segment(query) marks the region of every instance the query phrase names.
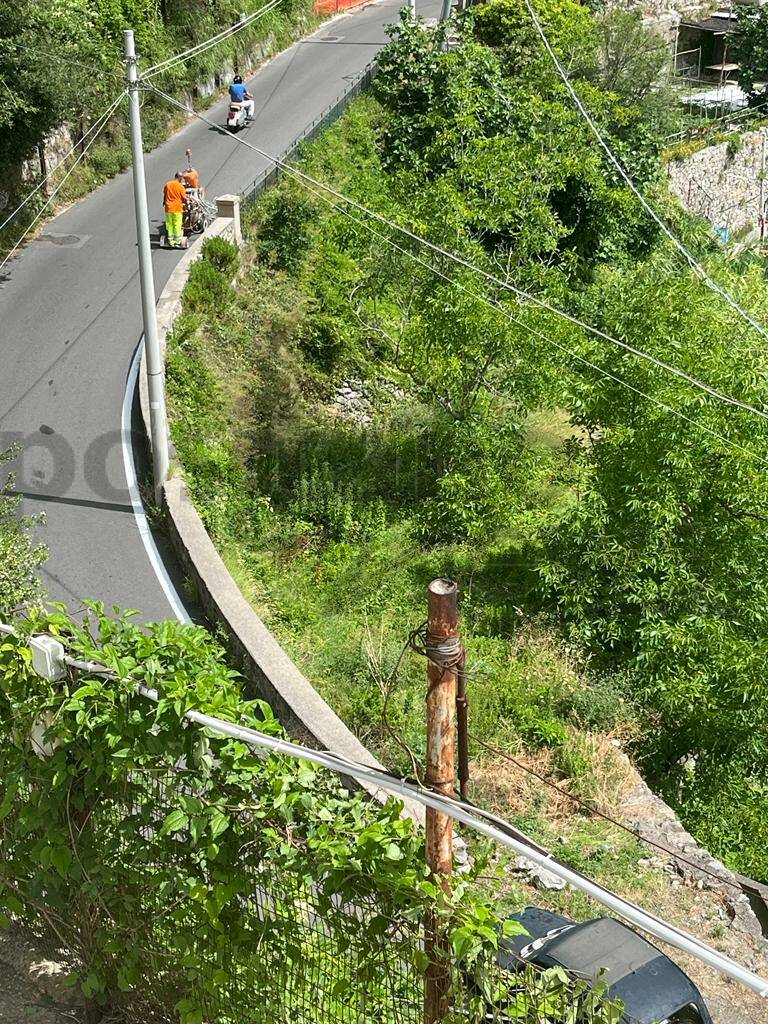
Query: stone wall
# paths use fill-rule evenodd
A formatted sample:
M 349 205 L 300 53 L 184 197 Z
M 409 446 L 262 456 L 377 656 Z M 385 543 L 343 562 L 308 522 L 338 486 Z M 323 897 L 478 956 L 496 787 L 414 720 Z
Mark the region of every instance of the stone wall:
M 682 881 L 717 893 L 723 898 L 727 911 L 727 922 L 736 930 L 754 939 L 763 938 L 763 928 L 750 899 L 744 890 L 744 883 L 752 882 L 735 874 L 699 844 L 685 829 L 671 808 L 652 791 L 636 772 L 626 755 L 622 754 L 630 775 L 636 778 L 635 784 L 622 803 L 620 810 L 624 823 L 634 831 L 640 839 L 653 845 L 649 855 L 648 865 L 679 876 Z M 759 909 L 763 915 L 766 909 L 763 904 Z
M 759 225 L 763 152 L 768 136 L 768 127 L 738 135 L 739 143 L 725 142 L 707 147 L 681 160 L 671 160 L 667 168 L 670 188 L 680 199 L 683 205 L 689 212 L 704 217 L 715 229 L 725 229 L 730 237 L 757 230 Z
M 43 155 L 49 171 L 61 161 L 71 149 L 75 141 L 75 137 L 70 126 L 65 125 L 56 129 L 45 138 L 42 144 Z M 42 172 L 41 158 L 39 150 L 36 154 L 22 164 L 21 173 L 21 182 L 28 182 L 39 177 Z
M 78 137 L 76 126 L 66 124 L 57 128 L 45 137 L 37 151 L 22 163 L 10 169 L 5 189 L 0 189 L 0 210 L 9 205 L 17 192 L 21 192 L 28 183 L 39 178 L 43 171 L 43 160 L 49 173 L 70 150 Z M 236 72 L 230 62 L 223 64 L 218 74 L 196 84 L 190 93 L 182 96 L 181 100 L 190 106 L 195 106 L 195 100 L 209 97 L 225 89 Z M 251 50 L 239 58 L 238 71 L 245 76 L 251 76 L 259 66 L 276 53 L 278 41 L 273 32 L 264 39 L 254 43 Z M 306 23 L 294 26 L 293 38 L 301 38 L 307 29 Z M 87 121 L 84 126 L 86 132 L 93 122 Z

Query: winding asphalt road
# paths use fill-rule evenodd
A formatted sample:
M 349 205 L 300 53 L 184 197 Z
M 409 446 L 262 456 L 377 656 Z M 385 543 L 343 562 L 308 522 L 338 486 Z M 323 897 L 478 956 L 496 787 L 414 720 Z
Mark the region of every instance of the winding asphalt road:
M 77 607 L 84 598 L 138 610 L 145 621 L 184 615 L 175 567 L 162 538 L 149 530 L 129 482 L 133 472 L 122 438 L 131 439 L 135 412 L 135 356 L 142 335 L 131 174 L 126 171 L 48 223 L 38 238 L 28 244 L 0 275 L 0 451 L 15 442 L 22 449 L 12 465 L 15 490 L 23 495 L 22 513 L 46 515 L 35 531 L 50 551 L 41 575 L 50 598 Z M 267 63 L 251 80 L 257 117 L 244 136 L 276 156 L 338 97 L 386 41 L 384 26 L 396 22 L 402 0 L 383 0 L 341 16 Z M 264 168 L 265 160 L 196 120 L 146 157 L 147 184 L 155 232 L 161 223 L 161 185 L 184 161 L 184 149 L 189 146 L 209 197 L 244 190 Z M 152 257 L 158 295 L 179 257 L 176 252 L 157 249 Z M 426 0 L 418 11 L 429 18 L 438 15 L 440 0 Z M 206 115 L 223 124 L 226 106 L 220 102 Z

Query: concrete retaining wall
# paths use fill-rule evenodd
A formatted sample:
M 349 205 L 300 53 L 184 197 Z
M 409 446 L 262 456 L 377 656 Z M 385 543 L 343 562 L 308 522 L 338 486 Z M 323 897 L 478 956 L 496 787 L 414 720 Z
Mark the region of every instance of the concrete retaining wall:
M 305 744 L 334 752 L 350 760 L 377 768 L 384 767 L 351 732 L 295 665 L 243 596 L 214 546 L 189 496 L 177 463 L 163 489 L 163 500 L 171 542 L 185 574 L 194 585 L 209 623 L 222 628 L 228 640 L 233 665 L 242 672 L 248 695 L 266 700 L 291 734 Z M 181 258 L 157 302 L 158 329 L 164 363 L 167 338 L 182 307 L 182 296 L 192 264 L 200 256 L 203 238 L 199 237 Z M 146 359 L 143 352 L 139 372 L 139 388 L 142 417 L 146 439 L 151 439 Z M 236 221 L 219 216 L 207 230 L 205 238 L 215 234 L 233 241 L 237 235 Z M 424 819 L 424 807 L 407 801 L 406 813 L 420 824 Z M 377 799 L 386 800 L 387 794 L 375 787 L 366 787 Z M 357 784 L 347 780 L 351 789 Z

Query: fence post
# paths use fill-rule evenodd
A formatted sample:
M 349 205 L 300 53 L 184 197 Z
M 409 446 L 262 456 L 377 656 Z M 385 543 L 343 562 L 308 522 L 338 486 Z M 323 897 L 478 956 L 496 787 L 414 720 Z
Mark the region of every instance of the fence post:
M 457 584 L 448 580 L 438 579 L 431 582 L 428 589 L 428 622 L 426 636 L 426 652 L 428 656 L 427 727 L 427 763 L 425 781 L 428 787 L 449 797 L 453 793 L 455 773 L 456 672 L 461 653 L 458 631 L 457 604 Z M 431 1024 L 444 1020 L 448 1013 L 451 983 L 450 948 L 444 920 L 438 911 L 428 913 L 425 923 L 425 950 L 428 960 L 425 981 L 424 1023 Z M 452 870 L 452 818 L 427 807 L 426 816 L 426 858 L 429 868 L 440 882 L 445 895 L 450 895 L 450 882 Z
M 243 236 L 242 238 L 240 207 L 241 197 L 236 194 L 229 194 L 216 197 L 217 218 L 224 218 L 232 220 L 232 234 L 234 243 L 238 246 L 242 246 Z

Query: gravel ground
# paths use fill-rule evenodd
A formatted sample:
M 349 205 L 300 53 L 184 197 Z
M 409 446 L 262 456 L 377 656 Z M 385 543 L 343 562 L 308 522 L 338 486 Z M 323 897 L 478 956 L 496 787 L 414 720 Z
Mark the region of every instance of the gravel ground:
M 63 1024 L 67 1021 L 79 1024 L 79 1016 L 67 1002 L 60 985 L 62 970 L 59 965 L 46 960 L 19 934 L 11 932 L 0 932 L 0 1024 Z

